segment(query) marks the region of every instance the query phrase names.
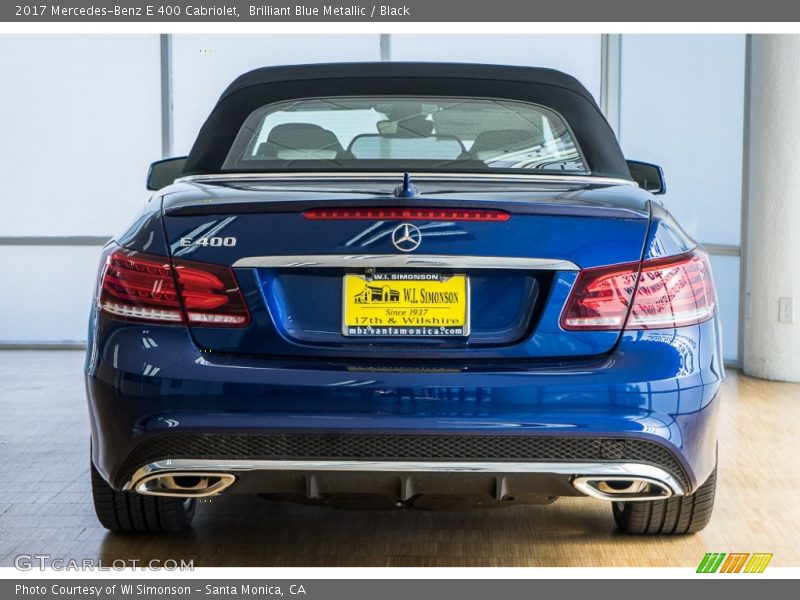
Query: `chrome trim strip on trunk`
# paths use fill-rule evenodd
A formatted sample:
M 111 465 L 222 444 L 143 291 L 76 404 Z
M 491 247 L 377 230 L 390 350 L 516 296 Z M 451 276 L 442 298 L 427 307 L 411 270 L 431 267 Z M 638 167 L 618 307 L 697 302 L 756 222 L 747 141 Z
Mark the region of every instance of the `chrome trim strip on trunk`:
M 569 260 L 537 258 L 442 255 L 407 254 L 395 255 L 297 255 L 246 257 L 236 261 L 232 266 L 236 267 L 265 268 L 269 267 L 298 268 L 345 268 L 350 267 L 405 268 L 492 269 L 579 271 L 579 266 Z
M 506 474 L 510 473 L 551 474 L 581 477 L 642 478 L 655 481 L 672 490 L 673 495 L 684 495 L 686 491 L 678 480 L 667 471 L 655 466 L 641 463 L 543 462 L 491 462 L 423 461 L 285 460 L 250 460 L 168 459 L 146 465 L 138 469 L 125 484 L 124 490 L 135 489 L 140 481 L 160 473 L 176 472 L 185 473 L 190 472 L 238 474 L 245 472 L 264 471 L 384 472 L 413 473 L 489 473 Z
M 634 181 L 619 178 L 584 175 L 525 174 L 428 172 L 409 172 L 413 181 L 456 181 L 460 180 L 471 181 L 504 182 L 534 182 L 580 184 L 600 184 L 638 186 Z M 229 173 L 189 175 L 176 179 L 175 183 L 186 182 L 243 181 L 266 180 L 335 180 L 339 181 L 356 180 L 385 180 L 397 182 L 402 180 L 403 172 L 361 172 L 357 173 L 347 172 L 266 172 L 262 173 Z

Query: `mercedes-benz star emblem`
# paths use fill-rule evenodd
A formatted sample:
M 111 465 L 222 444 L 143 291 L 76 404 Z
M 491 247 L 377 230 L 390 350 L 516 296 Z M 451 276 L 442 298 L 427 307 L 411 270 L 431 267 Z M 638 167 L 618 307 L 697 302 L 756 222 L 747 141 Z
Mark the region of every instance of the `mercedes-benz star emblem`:
M 410 252 L 418 248 L 421 243 L 422 235 L 418 227 L 408 223 L 402 223 L 393 230 L 392 235 L 392 242 L 397 249 L 403 252 Z

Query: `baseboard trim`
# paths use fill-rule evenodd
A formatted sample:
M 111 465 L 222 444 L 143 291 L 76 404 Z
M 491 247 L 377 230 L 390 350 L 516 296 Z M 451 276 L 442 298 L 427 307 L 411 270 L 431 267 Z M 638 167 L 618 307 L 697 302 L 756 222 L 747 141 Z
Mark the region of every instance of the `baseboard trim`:
M 0 350 L 86 350 L 87 345 L 85 341 L 64 340 L 62 341 L 43 341 L 39 342 L 17 341 L 0 341 Z

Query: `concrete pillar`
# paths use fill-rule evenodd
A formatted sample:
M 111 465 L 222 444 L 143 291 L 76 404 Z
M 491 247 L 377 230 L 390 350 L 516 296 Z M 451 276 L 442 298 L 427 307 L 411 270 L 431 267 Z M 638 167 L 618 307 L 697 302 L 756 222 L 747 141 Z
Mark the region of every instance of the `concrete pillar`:
M 749 197 L 749 226 L 747 236 L 746 290 L 749 296 L 749 304 L 746 309 L 743 365 L 745 374 L 768 379 L 800 382 L 800 35 L 752 35 L 750 48 L 749 110 L 749 167 L 746 180 Z

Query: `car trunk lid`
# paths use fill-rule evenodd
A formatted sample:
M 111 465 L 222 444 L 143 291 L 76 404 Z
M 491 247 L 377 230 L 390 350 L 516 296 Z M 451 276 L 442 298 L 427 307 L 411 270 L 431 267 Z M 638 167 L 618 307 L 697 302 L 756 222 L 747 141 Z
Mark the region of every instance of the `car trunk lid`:
M 164 199 L 165 224 L 173 258 L 233 267 L 253 318 L 247 328 L 191 327 L 194 339 L 204 350 L 257 355 L 360 359 L 420 359 L 497 360 L 588 356 L 605 353 L 614 347 L 620 332 L 578 332 L 562 330 L 557 321 L 579 269 L 640 260 L 648 225 L 648 210 L 638 190 L 629 186 L 541 185 L 464 192 L 430 187 L 416 197 L 399 199 L 361 184 L 362 189 L 325 189 L 253 185 L 190 185 Z M 375 314 L 380 311 L 382 322 L 357 321 Z M 455 321 L 440 321 L 436 315 L 451 314 Z M 400 239 L 411 230 L 410 247 Z M 426 317 L 408 312 L 426 309 Z M 410 301 L 423 296 L 428 303 Z M 504 216 L 486 220 L 485 214 Z M 379 329 L 394 324 L 396 329 Z

